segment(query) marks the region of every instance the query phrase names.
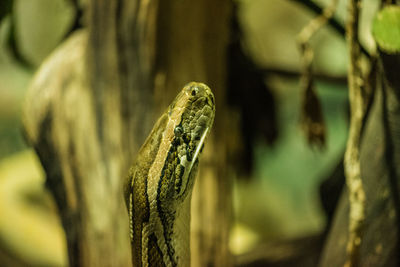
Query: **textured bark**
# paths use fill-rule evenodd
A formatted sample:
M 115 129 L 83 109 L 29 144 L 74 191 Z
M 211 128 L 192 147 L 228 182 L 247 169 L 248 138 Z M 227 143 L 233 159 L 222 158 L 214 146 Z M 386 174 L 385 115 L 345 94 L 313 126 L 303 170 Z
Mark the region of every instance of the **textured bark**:
M 96 112 L 92 91 L 87 78 L 88 74 L 85 58 L 86 54 L 87 36 L 86 31 L 75 34 L 58 49 L 42 66 L 36 75 L 27 95 L 27 100 L 24 111 L 24 123 L 28 138 L 35 148 L 39 156 L 47 176 L 46 184 L 53 194 L 60 212 L 63 225 L 66 232 L 69 254 L 69 262 L 71 266 L 126 266 L 129 262 L 129 242 L 125 209 L 122 200 L 121 178 L 123 174 L 117 148 L 110 152 L 110 146 L 121 140 L 114 140 L 108 144 L 98 136 L 98 121 L 103 119 Z
M 91 0 L 89 4 L 87 16 L 88 28 L 74 34 L 50 56 L 38 71 L 29 90 L 24 111 L 24 124 L 27 138 L 35 148 L 46 171 L 48 187 L 53 194 L 59 208 L 67 238 L 70 266 L 130 266 L 128 219 L 123 200 L 122 185 L 129 167 L 155 120 L 186 83 L 193 80 L 207 83 L 212 89 L 216 98 L 217 111 L 213 133 L 205 149 L 195 189 L 193 207 L 192 266 L 227 266 L 229 261 L 227 245 L 230 214 L 230 196 L 231 184 L 226 171 L 225 119 L 228 113 L 225 104 L 225 52 L 228 40 L 230 2 L 226 0 L 220 1 L 123 1 Z
M 349 220 L 347 246 L 347 258 L 344 267 L 355 267 L 359 266 L 359 251 L 360 245 L 363 241 L 363 234 L 365 218 L 365 194 L 361 172 L 360 153 L 361 139 L 363 128 L 364 109 L 366 100 L 364 92 L 365 90 L 365 80 L 362 73 L 361 64 L 361 56 L 360 47 L 358 41 L 358 29 L 361 0 L 350 0 L 348 3 L 348 17 L 346 25 L 346 35 L 349 53 L 348 80 L 348 85 L 350 108 L 350 120 L 349 131 L 344 158 L 344 167 L 346 179 L 346 183 L 349 195 Z

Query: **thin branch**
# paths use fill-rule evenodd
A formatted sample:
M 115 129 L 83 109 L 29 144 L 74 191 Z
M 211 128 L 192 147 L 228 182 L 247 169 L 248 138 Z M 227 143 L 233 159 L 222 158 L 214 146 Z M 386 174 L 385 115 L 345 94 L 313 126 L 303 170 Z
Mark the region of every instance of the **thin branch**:
M 272 67 L 263 67 L 262 69 L 261 67 L 261 72 L 266 76 L 271 75 L 269 74 L 281 76 L 288 78 L 296 79 L 300 78 L 301 74 L 299 71 L 278 68 Z M 334 76 L 329 74 L 323 73 L 314 73 L 313 75 L 314 79 L 324 82 L 336 84 L 341 85 L 347 85 L 347 77 L 343 76 Z
M 327 7 L 322 10 L 317 17 L 310 21 L 302 30 L 298 36 L 298 42 L 302 45 L 307 44 L 314 34 L 321 28 L 332 18 L 333 18 L 337 6 L 338 0 L 332 0 L 332 3 Z
M 365 89 L 363 77 L 360 64 L 360 46 L 358 40 L 358 33 L 359 11 L 361 0 L 349 0 L 349 10 L 346 34 L 349 48 L 349 61 L 348 79 L 349 89 L 350 111 L 350 126 L 344 162 L 346 178 L 346 182 L 349 190 L 349 203 L 350 207 L 349 220 L 349 234 L 347 244 L 347 258 L 344 266 L 349 267 L 359 266 L 359 253 L 362 240 L 365 215 L 365 194 L 361 177 L 360 152 L 361 135 L 364 115 L 365 111 L 365 101 L 363 97 L 366 95 L 364 91 Z
M 289 0 L 295 2 L 296 2 L 304 6 L 308 9 L 317 14 L 322 14 L 324 9 L 314 2 L 310 0 Z M 343 26 L 336 18 L 332 17 L 328 20 L 329 27 L 330 25 L 333 29 L 344 37 L 346 34 L 346 32 Z M 361 51 L 367 58 L 371 58 L 371 56 L 367 50 L 360 44 L 358 44 L 360 47 Z
M 381 4 L 382 6 L 387 5 L 395 5 L 396 4 L 396 0 L 382 0 Z
M 301 55 L 302 70 L 302 74 L 300 82 L 301 89 L 303 90 L 302 109 L 300 122 L 303 130 L 307 136 L 308 141 L 311 145 L 315 144 L 321 148 L 325 146 L 326 129 L 322 109 L 319 98 L 315 91 L 314 79 L 312 69 L 312 65 L 314 54 L 314 52 L 310 44 L 311 38 L 316 34 L 319 29 L 321 29 L 334 14 L 336 10 L 338 0 L 332 0 L 332 4 L 323 10 L 322 14 L 311 20 L 302 30 L 298 35 L 297 40 Z

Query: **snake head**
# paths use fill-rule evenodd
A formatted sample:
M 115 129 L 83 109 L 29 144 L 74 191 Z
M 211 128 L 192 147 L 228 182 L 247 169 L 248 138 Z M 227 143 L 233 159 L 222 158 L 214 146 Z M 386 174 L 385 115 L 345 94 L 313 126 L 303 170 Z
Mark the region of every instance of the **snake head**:
M 204 145 L 206 138 L 210 132 L 214 120 L 215 110 L 215 101 L 214 96 L 209 87 L 202 83 L 192 82 L 186 85 L 169 107 L 168 111 L 169 121 L 166 133 L 170 133 L 171 143 L 166 162 L 164 175 L 168 175 L 169 179 L 163 180 L 169 184 L 168 196 L 174 199 L 180 199 L 185 197 L 191 190 L 194 183 L 195 176 L 200 154 Z M 168 130 L 169 126 L 172 129 Z
M 187 250 L 186 243 L 183 236 L 190 236 L 187 231 L 190 220 L 190 204 L 191 194 L 199 162 L 199 157 L 214 120 L 215 110 L 215 99 L 209 87 L 205 84 L 192 82 L 186 85 L 156 123 L 140 150 L 124 186 L 125 198 L 129 213 L 133 259 L 134 265 L 140 266 L 144 259 L 146 263 L 151 250 L 153 260 L 163 261 L 165 266 L 188 266 L 188 260 L 185 255 L 179 253 Z M 162 247 L 164 253 L 159 253 Z M 160 266 L 154 263 L 149 265 Z

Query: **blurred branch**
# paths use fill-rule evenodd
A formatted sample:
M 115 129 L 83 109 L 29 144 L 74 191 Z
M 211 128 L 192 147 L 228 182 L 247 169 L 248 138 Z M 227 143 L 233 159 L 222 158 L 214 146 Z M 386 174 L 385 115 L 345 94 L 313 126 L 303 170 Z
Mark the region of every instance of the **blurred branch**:
M 328 22 L 333 16 L 336 10 L 338 0 L 330 0 L 333 2 L 329 6 L 325 8 L 321 11 L 320 15 L 315 18 L 308 24 L 304 27 L 298 36 L 298 40 L 301 45 L 307 44 L 314 34 Z
M 289 0 L 295 2 L 296 2 L 304 6 L 308 9 L 317 14 L 322 14 L 324 9 L 314 2 L 310 0 Z M 346 34 L 345 28 L 344 27 L 336 18 L 332 17 L 328 20 L 328 23 L 333 29 L 344 37 Z M 361 45 L 359 44 L 361 51 L 367 58 L 371 58 L 371 56 L 367 50 Z
M 332 18 L 336 10 L 338 0 L 330 0 L 332 1 L 331 5 L 327 7 L 323 10 L 322 14 L 311 20 L 301 31 L 298 35 L 297 40 L 301 55 L 302 73 L 300 81 L 300 85 L 303 92 L 300 124 L 308 139 L 309 144 L 313 145 L 314 144 L 322 148 L 325 146 L 325 135 L 326 129 L 322 109 L 319 98 L 315 91 L 314 79 L 312 69 L 312 61 L 313 63 L 314 52 L 310 44 L 310 40 L 317 32 L 320 29 L 325 25 L 330 18 Z
M 395 5 L 396 4 L 396 0 L 382 0 L 381 4 L 384 5 Z
M 247 267 L 270 266 L 278 266 L 282 267 L 297 266 L 317 266 L 319 256 L 322 248 L 323 238 L 321 235 L 311 235 L 296 239 L 276 241 L 262 242 L 253 249 L 251 251 L 235 256 L 235 267 Z
M 7 47 L 9 50 L 9 52 L 15 61 L 22 67 L 28 70 L 34 70 L 34 68 L 33 64 L 26 59 L 21 53 L 17 44 L 15 24 L 13 11 L 11 9 L 10 18 L 10 25 L 7 38 L 7 44 L 6 42 Z
M 262 73 L 263 71 L 264 75 L 271 74 L 285 77 L 290 78 L 296 79 L 300 78 L 301 74 L 299 71 L 283 69 L 271 67 L 265 67 L 260 69 Z M 315 73 L 317 74 L 313 74 L 314 78 L 317 80 L 325 82 L 332 83 L 340 85 L 346 85 L 347 83 L 347 77 L 343 76 L 335 76 L 323 73 Z
M 19 267 L 28 266 L 28 263 L 14 255 L 13 254 L 13 253 L 7 250 L 10 248 L 6 248 L 0 247 L 0 264 L 3 266 L 10 266 Z
M 84 27 L 82 20 L 83 20 L 83 15 L 84 6 L 81 5 L 78 0 L 69 0 L 75 12 L 74 16 L 74 20 L 70 28 L 65 35 L 66 36 L 62 39 L 66 39 L 69 36 L 75 31 Z

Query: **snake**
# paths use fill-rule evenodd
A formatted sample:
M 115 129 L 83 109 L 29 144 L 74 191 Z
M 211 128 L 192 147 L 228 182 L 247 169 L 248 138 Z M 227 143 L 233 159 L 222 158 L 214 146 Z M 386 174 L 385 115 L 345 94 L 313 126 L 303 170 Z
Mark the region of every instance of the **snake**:
M 159 118 L 140 149 L 124 184 L 124 196 L 129 218 L 130 234 L 132 257 L 132 263 L 134 267 L 163 266 L 168 267 L 175 266 L 190 267 L 190 206 L 192 193 L 201 153 L 214 121 L 215 111 L 215 98 L 210 88 L 203 83 L 191 82 L 183 87 L 174 100 Z

